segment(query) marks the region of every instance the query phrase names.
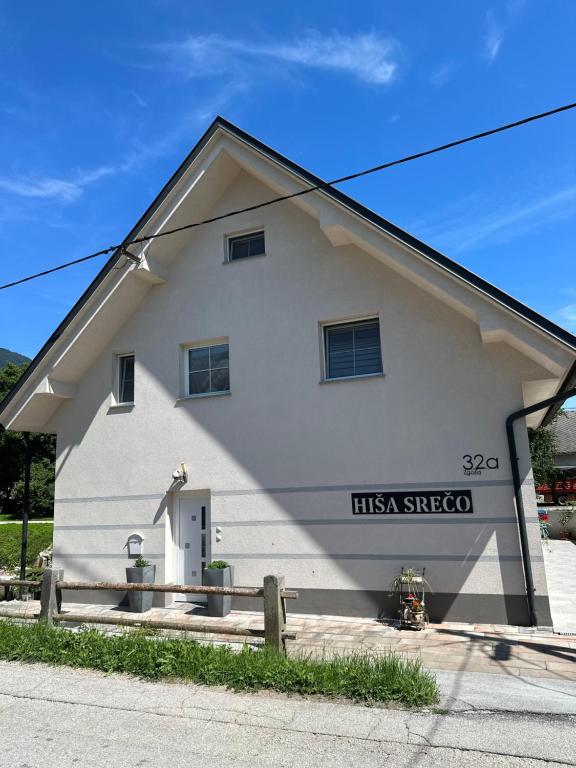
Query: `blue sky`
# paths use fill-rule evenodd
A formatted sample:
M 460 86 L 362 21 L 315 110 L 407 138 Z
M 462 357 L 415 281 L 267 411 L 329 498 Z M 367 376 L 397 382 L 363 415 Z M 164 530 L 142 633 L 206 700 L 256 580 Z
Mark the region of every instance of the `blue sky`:
M 122 239 L 215 116 L 221 114 L 323 178 L 333 178 L 576 99 L 576 4 L 558 0 L 467 0 L 375 2 L 206 3 L 177 0 L 119 0 L 94 3 L 31 1 L 25 5 L 0 1 L 0 284 L 75 258 Z M 576 277 L 574 243 L 576 216 L 576 111 L 345 185 L 343 190 L 567 328 L 576 331 Z M 0 345 L 32 356 L 77 299 L 104 261 L 75 267 L 0 294 Z

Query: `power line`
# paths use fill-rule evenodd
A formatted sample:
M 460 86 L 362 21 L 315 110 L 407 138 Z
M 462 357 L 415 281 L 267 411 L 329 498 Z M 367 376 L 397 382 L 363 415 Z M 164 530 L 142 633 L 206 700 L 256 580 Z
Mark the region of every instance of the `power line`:
M 416 153 L 329 181 L 317 183 L 297 192 L 273 198 L 264 202 L 191 223 L 169 230 L 151 235 L 147 235 L 106 248 L 86 256 L 0 286 L 1 291 L 69 267 L 121 249 L 124 253 L 127 246 L 148 242 L 157 239 L 226 219 L 243 213 L 255 211 L 283 201 L 300 197 L 314 191 L 324 190 L 336 185 L 453 148 L 477 140 L 491 136 L 554 115 L 576 108 L 576 103 L 571 103 L 494 128 Z M 127 254 L 132 260 L 136 260 L 131 254 Z

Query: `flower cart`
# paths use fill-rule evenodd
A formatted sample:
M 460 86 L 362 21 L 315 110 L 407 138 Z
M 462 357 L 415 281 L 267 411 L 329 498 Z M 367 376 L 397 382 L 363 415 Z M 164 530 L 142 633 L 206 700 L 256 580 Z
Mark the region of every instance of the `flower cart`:
M 425 578 L 425 568 L 420 572 L 414 569 L 403 567 L 401 572 L 394 581 L 394 589 L 398 593 L 400 605 L 399 611 L 400 619 L 400 628 L 410 628 L 421 631 L 429 621 L 425 603 L 425 593 L 427 582 Z

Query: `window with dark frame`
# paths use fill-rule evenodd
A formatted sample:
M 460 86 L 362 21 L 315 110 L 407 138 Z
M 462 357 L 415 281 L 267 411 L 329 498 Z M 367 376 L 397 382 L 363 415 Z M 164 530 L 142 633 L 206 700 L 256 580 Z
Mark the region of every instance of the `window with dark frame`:
M 255 256 L 265 255 L 265 244 L 264 231 L 260 231 L 228 238 L 228 261 L 234 261 Z
M 193 348 L 188 349 L 188 396 L 217 393 L 229 392 L 230 388 L 229 373 L 229 344 L 218 344 L 210 346 Z
M 206 568 L 207 562 L 207 523 L 206 506 L 202 505 L 201 508 L 201 569 L 203 574 Z
M 118 404 L 130 404 L 134 402 L 135 374 L 135 355 L 123 355 L 118 357 Z
M 383 372 L 382 363 L 379 324 L 378 318 L 354 322 L 324 326 L 325 368 L 325 378 L 329 380 L 358 377 L 381 374 Z

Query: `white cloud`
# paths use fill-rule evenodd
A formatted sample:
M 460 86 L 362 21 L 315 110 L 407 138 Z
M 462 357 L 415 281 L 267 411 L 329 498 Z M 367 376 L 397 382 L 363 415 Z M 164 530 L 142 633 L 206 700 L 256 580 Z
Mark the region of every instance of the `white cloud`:
M 65 201 L 72 201 L 78 198 L 82 193 L 82 189 L 76 183 L 54 178 L 12 178 L 0 178 L 0 189 L 11 194 L 22 197 L 39 198 L 58 198 Z
M 559 323 L 571 331 L 576 332 L 576 304 L 572 304 L 561 308 L 557 311 L 556 316 Z
M 433 86 L 437 88 L 441 88 L 453 78 L 458 67 L 452 62 L 445 62 L 432 72 L 429 79 Z
M 103 166 L 90 171 L 81 173 L 73 180 L 50 177 L 35 177 L 31 176 L 10 178 L 6 177 L 0 177 L 0 190 L 19 197 L 30 198 L 55 199 L 65 202 L 72 202 L 78 199 L 83 193 L 84 188 L 105 176 L 115 173 L 115 167 Z
M 464 201 L 461 210 L 456 210 L 452 219 L 442 221 L 437 225 L 430 227 L 422 226 L 418 227 L 420 236 L 438 244 L 442 248 L 453 253 L 467 251 L 487 243 L 503 243 L 539 229 L 549 224 L 576 216 L 576 185 L 571 185 L 556 192 L 527 200 L 521 200 L 515 203 L 500 203 L 490 213 L 478 209 L 478 201 L 470 200 Z
M 117 170 L 115 166 L 101 166 L 93 170 L 81 173 L 77 176 L 76 183 L 81 188 L 93 183 L 106 176 L 114 175 Z
M 202 102 L 197 103 L 194 109 L 173 122 L 173 127 L 168 131 L 163 133 L 159 139 L 148 143 L 134 139 L 131 148 L 122 160 L 113 169 L 123 173 L 129 173 L 137 171 L 146 164 L 174 153 L 182 147 L 184 151 L 189 151 L 189 145 L 190 135 L 194 136 L 198 125 L 206 125 L 207 121 L 211 120 L 236 96 L 245 90 L 245 83 L 233 81 Z
M 503 39 L 503 34 L 501 30 L 494 28 L 487 34 L 485 41 L 485 54 L 489 61 L 494 61 L 499 53 Z
M 501 47 L 503 39 L 503 28 L 495 22 L 494 15 L 488 12 L 487 17 L 488 30 L 484 39 L 484 54 L 489 62 L 493 62 L 497 57 Z
M 248 59 L 267 59 L 288 64 L 345 73 L 356 77 L 361 81 L 379 85 L 388 84 L 396 73 L 399 47 L 395 40 L 372 32 L 349 35 L 335 33 L 324 35 L 316 31 L 308 31 L 299 38 L 286 43 L 276 42 L 271 44 L 255 43 L 247 40 L 226 38 L 220 35 L 192 36 L 181 42 L 154 46 L 154 50 L 162 52 L 170 57 L 174 65 L 190 77 L 208 77 L 232 71 L 248 63 Z
M 92 170 L 82 171 L 68 179 L 64 178 L 32 174 L 9 177 L 0 175 L 0 190 L 13 198 L 39 199 L 67 203 L 75 202 L 83 195 L 86 188 L 104 178 L 119 174 L 136 172 L 146 164 L 174 153 L 182 144 L 186 150 L 189 136 L 194 134 L 197 124 L 204 124 L 211 119 L 236 95 L 245 88 L 241 82 L 232 82 L 220 90 L 209 99 L 196 105 L 194 109 L 176 121 L 173 129 L 163 134 L 160 139 L 148 143 L 133 139 L 131 149 L 114 164 L 98 167 Z M 0 221 L 13 217 L 0 214 Z M 7 210 L 3 201 L 3 213 Z
M 131 90 L 130 93 L 131 96 L 134 100 L 137 105 L 141 108 L 147 108 L 148 104 L 145 100 L 140 94 L 133 90 Z
M 500 21 L 497 21 L 495 14 L 491 11 L 486 12 L 486 22 L 487 30 L 483 40 L 483 56 L 491 63 L 496 59 L 500 52 L 504 37 L 504 33 L 509 27 L 514 25 L 522 14 L 525 8 L 526 0 L 508 0 L 504 8 L 500 8 Z
M 338 34 L 324 37 L 318 33 L 310 33 L 300 41 L 289 45 L 261 49 L 263 54 L 306 66 L 344 71 L 354 75 L 361 80 L 376 84 L 387 84 L 394 75 L 397 65 L 393 58 L 395 51 L 395 45 L 389 38 L 381 38 L 372 33 L 348 37 Z

